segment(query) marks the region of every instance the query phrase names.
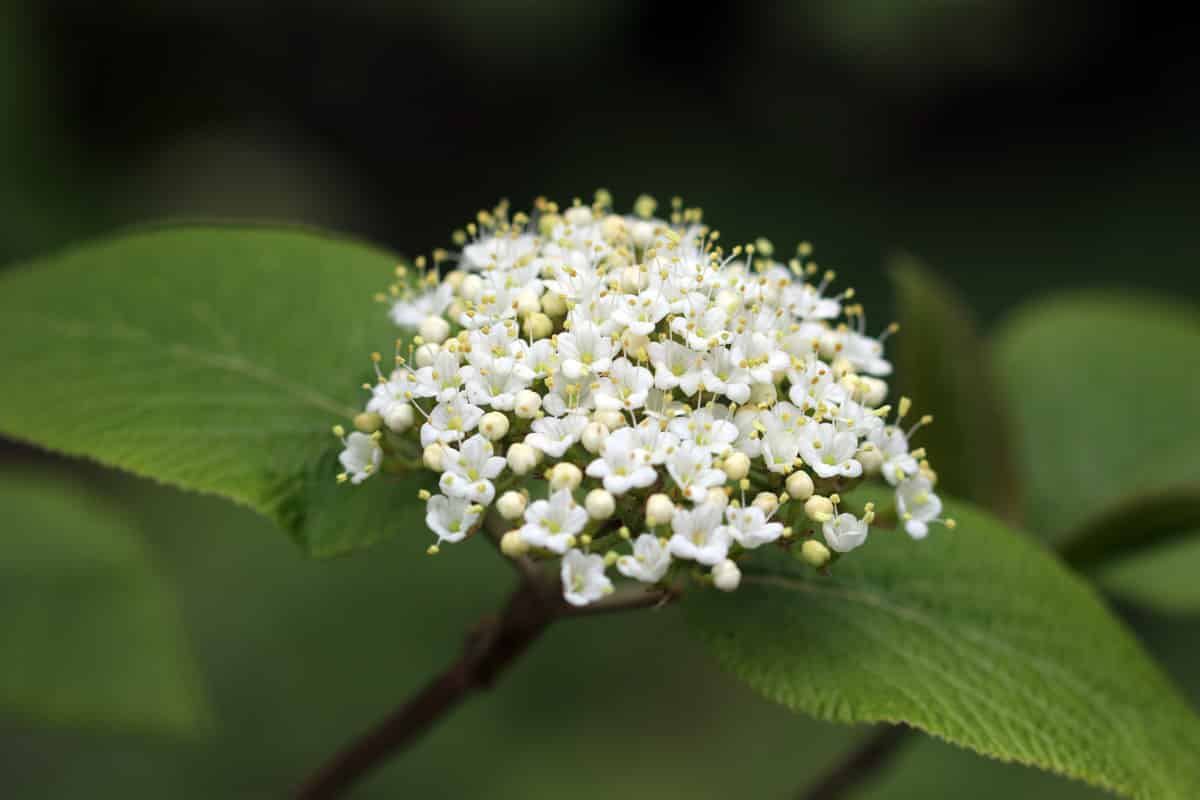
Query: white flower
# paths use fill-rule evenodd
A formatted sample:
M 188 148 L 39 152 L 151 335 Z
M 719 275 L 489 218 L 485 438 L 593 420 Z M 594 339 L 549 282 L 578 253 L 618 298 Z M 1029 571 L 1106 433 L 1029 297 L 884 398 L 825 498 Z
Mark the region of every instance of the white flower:
M 435 442 L 452 443 L 461 440 L 467 434 L 476 428 L 484 413 L 482 409 L 470 403 L 461 393 L 445 402 L 439 403 L 429 416 L 429 420 L 421 428 L 421 445 L 427 446 Z
M 635 409 L 644 406 L 648 393 L 653 385 L 653 378 L 649 370 L 635 365 L 625 358 L 618 358 L 612 364 L 607 377 L 601 383 L 595 394 L 596 407 L 603 410 Z
M 439 284 L 436 288 L 429 290 L 414 297 L 397 301 L 390 310 L 390 316 L 397 325 L 408 328 L 416 329 L 422 321 L 431 315 L 442 314 L 453 300 L 453 289 L 447 284 Z
M 726 525 L 724 530 L 732 539 L 747 549 L 753 549 L 774 541 L 781 536 L 784 528 L 782 523 L 768 521 L 765 512 L 756 505 L 737 507 L 730 505 L 725 510 Z
M 380 446 L 372 436 L 357 431 L 349 434 L 344 443 L 345 449 L 339 454 L 339 461 L 348 476 L 351 483 L 357 486 L 377 471 L 382 460 L 382 452 Z
M 928 533 L 928 525 L 939 520 L 943 506 L 939 497 L 933 492 L 931 482 L 925 477 L 919 474 L 900 483 L 895 492 L 897 512 L 904 523 L 906 532 L 915 539 L 923 539 Z
M 585 412 L 591 410 L 594 405 L 591 386 L 592 382 L 590 378 L 569 378 L 563 371 L 552 376 L 553 389 L 544 396 L 542 403 L 544 412 L 550 416 L 559 417 L 571 412 Z
M 574 606 L 584 606 L 596 601 L 613 591 L 612 581 L 605 575 L 604 558 L 596 554 L 588 555 L 574 548 L 562 559 L 561 576 L 565 601 Z
M 480 507 L 466 497 L 448 497 L 439 494 L 431 497 L 427 503 L 425 523 L 438 537 L 440 541 L 454 543 L 462 540 L 479 519 L 481 515 Z
M 629 428 L 622 428 L 614 433 L 604 442 L 600 456 L 589 464 L 586 471 L 588 476 L 602 479 L 605 489 L 615 495 L 623 494 L 634 488 L 645 488 L 657 481 L 658 473 L 650 463 L 650 454 L 639 447 L 639 440 L 636 432 Z
M 830 548 L 838 552 L 847 552 L 859 546 L 865 542 L 868 532 L 868 524 L 862 520 L 849 513 L 842 513 L 823 523 L 822 530 L 824 537 Z
M 661 465 L 679 445 L 679 438 L 663 428 L 661 422 L 654 420 L 644 420 L 632 429 L 637 434 L 638 446 L 649 454 L 651 465 Z
M 820 478 L 828 478 L 836 476 L 857 477 L 862 474 L 862 465 L 854 457 L 858 449 L 858 440 L 856 434 L 846 431 L 838 431 L 836 426 L 830 423 L 820 423 L 815 426 L 808 425 L 808 436 L 801 438 L 799 451 L 804 460 Z
M 653 290 L 644 290 L 636 296 L 628 295 L 618 300 L 612 316 L 616 322 L 637 334 L 648 335 L 654 331 L 658 324 L 669 312 L 669 304 L 659 291 Z
M 463 250 L 460 266 L 475 271 L 481 271 L 488 268 L 501 270 L 511 268 L 520 258 L 533 254 L 536 244 L 536 237 L 527 234 L 515 236 L 490 236 L 482 238 L 466 246 Z
M 720 507 L 705 503 L 690 510 L 676 509 L 671 521 L 673 534 L 669 541 L 669 551 L 674 557 L 694 561 L 709 566 L 715 565 L 724 559 L 728 553 L 731 540 L 727 529 L 720 525 L 721 511 Z
M 570 446 L 579 441 L 588 423 L 587 417 L 580 414 L 569 414 L 562 418 L 546 417 L 535 420 L 531 425 L 531 433 L 527 434 L 524 440 L 526 444 L 553 458 L 561 458 Z
M 405 373 L 406 383 L 415 398 L 435 397 L 438 402 L 447 402 L 456 395 L 462 384 L 459 359 L 457 354 L 443 347 L 434 355 L 432 365 L 418 369 L 415 373 Z
M 680 316 L 674 318 L 671 324 L 671 331 L 684 337 L 688 346 L 694 350 L 705 351 L 720 344 L 726 343 L 733 336 L 726 326 L 727 314 L 725 310 L 712 303 L 706 294 L 694 293 L 688 296 L 685 308 Z
M 522 539 L 530 545 L 543 548 L 559 554 L 566 552 L 576 536 L 582 532 L 588 521 L 587 511 L 575 503 L 569 490 L 562 489 L 553 493 L 549 500 L 538 500 L 531 504 L 525 512 L 525 525 L 520 529 Z
M 665 463 L 668 473 L 686 498 L 694 502 L 702 501 L 710 488 L 724 484 L 727 478 L 723 471 L 712 468 L 712 455 L 706 448 L 683 443 L 668 457 Z
M 372 389 L 372 397 L 368 402 L 365 410 L 369 413 L 377 413 L 385 419 L 392 415 L 396 410 L 408 404 L 409 385 L 406 379 L 408 373 L 396 371 L 388 381 L 377 383 Z
M 833 334 L 836 344 L 837 354 L 848 361 L 856 371 L 879 377 L 890 375 L 892 371 L 892 364 L 882 356 L 883 350 L 882 342 L 853 330 L 846 329 L 837 331 Z
M 503 411 L 513 410 L 517 394 L 528 386 L 531 378 L 528 370 L 524 368 L 513 358 L 494 359 L 487 369 L 468 365 L 461 370 L 467 394 L 471 402 L 481 405 L 487 405 Z
M 505 458 L 494 455 L 494 447 L 488 439 L 478 434 L 466 440 L 458 450 L 446 445 L 443 454 L 443 466 L 445 470 L 439 482 L 440 490 L 452 497 L 462 497 L 485 506 L 490 504 L 495 495 L 495 488 L 491 481 L 501 473 L 506 465 Z
M 745 403 L 750 399 L 752 378 L 750 372 L 740 366 L 730 350 L 723 348 L 718 348 L 709 352 L 704 360 L 699 376 L 698 386 L 706 391 L 726 396 L 735 403 Z M 681 386 L 686 390 L 685 384 L 691 382 L 685 379 L 681 381 Z
M 656 388 L 666 391 L 679 387 L 685 376 L 689 377 L 690 390 L 685 387 L 684 392 L 690 395 L 696 391 L 700 377 L 700 366 L 704 358 L 678 342 L 668 341 L 664 342 L 652 342 L 646 347 L 651 361 L 654 366 L 654 383 Z
M 616 563 L 618 571 L 624 576 L 645 583 L 656 583 L 664 577 L 671 563 L 670 551 L 664 542 L 657 537 L 644 532 L 634 541 L 633 554 L 619 557 Z
M 722 455 L 728 452 L 738 436 L 738 429 L 734 424 L 726 419 L 719 419 L 710 406 L 698 411 L 687 417 L 677 417 L 669 423 L 668 429 L 686 445 L 690 444 L 707 450 L 714 455 Z
M 906 478 L 917 474 L 919 469 L 917 459 L 910 454 L 907 439 L 903 431 L 898 428 L 889 426 L 869 433 L 868 441 L 877 447 L 883 458 L 881 470 L 886 480 L 894 486 Z
M 741 572 L 736 563 L 729 559 L 725 559 L 712 567 L 711 573 L 714 585 L 719 591 L 730 592 L 735 591 L 740 584 Z
M 616 348 L 611 338 L 602 334 L 596 324 L 589 322 L 582 322 L 572 327 L 571 331 L 559 334 L 557 338 L 558 351 L 562 362 L 562 371 L 569 378 L 576 379 L 593 372 L 603 372 L 609 369 Z

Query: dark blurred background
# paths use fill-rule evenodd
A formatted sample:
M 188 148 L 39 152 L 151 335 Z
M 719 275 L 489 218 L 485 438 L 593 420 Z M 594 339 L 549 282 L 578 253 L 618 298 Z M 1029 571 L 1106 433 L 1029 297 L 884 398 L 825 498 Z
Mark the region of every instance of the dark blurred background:
M 312 3 L 30 2 L 5 4 L 0 26 L 0 261 L 6 264 L 126 225 L 169 217 L 273 218 L 337 228 L 411 255 L 448 244 L 448 232 L 502 196 L 523 207 L 541 193 L 566 202 L 605 186 L 624 208 L 642 191 L 699 204 L 729 242 L 765 235 L 784 248 L 811 239 L 819 261 L 858 287 L 868 308 L 887 309 L 885 258 L 900 248 L 922 257 L 959 288 L 985 322 L 1047 290 L 1084 285 L 1135 286 L 1191 297 L 1198 295 L 1200 148 L 1200 52 L 1191 29 L 1152 3 L 1072 0 L 821 0 L 795 3 L 565 2 Z M 404 695 L 455 651 L 463 629 L 498 602 L 509 577 L 480 550 L 429 561 L 396 544 L 329 565 L 305 562 L 282 535 L 244 511 L 88 471 L 85 477 L 138 516 L 162 569 L 175 584 L 219 722 L 215 734 L 197 741 L 160 740 L 109 731 L 67 733 L 0 721 L 0 797 L 273 797 L 321 756 Z M 717 797 L 784 797 L 861 732 L 799 720 L 728 683 L 683 635 L 669 612 L 635 621 L 591 621 L 557 631 L 489 697 L 477 700 L 364 788 L 363 797 Z M 878 796 L 1092 796 L 1075 786 L 923 742 L 873 791 Z M 8 444 L 0 456 L 17 465 L 44 458 Z

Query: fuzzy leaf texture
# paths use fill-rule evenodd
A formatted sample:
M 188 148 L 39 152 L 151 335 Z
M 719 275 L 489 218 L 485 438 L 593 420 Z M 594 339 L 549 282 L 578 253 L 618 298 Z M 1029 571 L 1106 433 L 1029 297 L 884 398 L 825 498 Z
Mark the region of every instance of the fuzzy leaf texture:
M 334 485 L 339 445 L 329 428 L 353 417 L 362 400 L 361 383 L 372 378 L 367 354 L 390 348 L 397 331 L 370 297 L 390 280 L 395 257 L 362 244 L 302 230 L 247 226 L 153 228 L 86 244 L 5 272 L 0 284 L 0 434 L 73 456 L 81 456 L 182 488 L 218 494 L 271 517 L 313 555 L 331 555 L 366 546 L 395 532 L 396 511 L 411 502 L 412 491 L 391 477 L 353 488 Z
M 1136 798 L 1188 798 L 1200 784 L 1200 720 L 1125 628 L 1104 607 L 1095 592 L 1037 544 L 976 507 L 953 501 L 947 507 L 959 524 L 955 531 L 940 529 L 917 545 L 900 532 L 878 530 L 860 551 L 836 565 L 831 576 L 822 577 L 800 563 L 778 555 L 746 565 L 741 588 L 735 594 L 699 593 L 685 601 L 689 621 L 710 644 L 721 664 L 772 701 L 828 721 L 903 723 L 987 756 L 1049 770 Z
M 1155 606 L 1200 610 L 1200 583 L 1168 578 L 1159 583 L 1148 564 L 1170 564 L 1170 559 L 1143 559 L 1141 550 L 1170 548 L 1174 539 L 1194 572 L 1200 565 L 1186 541 L 1200 536 L 1198 492 L 1200 481 L 1200 311 L 1172 301 L 1086 292 L 1063 295 L 1022 308 L 999 330 L 995 349 L 1000 380 L 1019 435 L 1018 457 L 1021 474 L 1026 475 L 1024 504 L 1029 528 L 1051 540 L 1075 561 L 1106 573 L 1120 572 L 1118 591 Z M 1142 566 L 1126 571 L 1120 564 L 1136 557 Z M 1155 600 L 1165 589 L 1171 597 L 1164 605 Z
M 893 341 L 898 393 L 912 397 L 917 414 L 934 413 L 936 424 L 921 431 L 918 441 L 935 455 L 942 490 L 978 503 L 1007 519 L 1016 520 L 1017 492 L 1007 413 L 996 390 L 989 352 L 965 303 L 933 270 L 909 255 L 894 258 L 888 270 L 894 287 L 901 331 Z
M 43 723 L 187 734 L 207 726 L 210 718 L 174 599 L 150 562 L 136 530 L 112 508 L 81 487 L 2 472 L 0 476 L 0 513 L 5 521 L 0 552 L 0 698 L 0 712 Z

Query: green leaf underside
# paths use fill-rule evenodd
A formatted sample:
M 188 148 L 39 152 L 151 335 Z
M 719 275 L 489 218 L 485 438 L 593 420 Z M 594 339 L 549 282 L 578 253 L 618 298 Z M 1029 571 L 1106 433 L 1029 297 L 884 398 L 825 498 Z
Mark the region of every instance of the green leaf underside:
M 398 332 L 371 296 L 389 281 L 396 258 L 376 249 L 311 231 L 252 226 L 199 226 L 150 229 L 87 244 L 5 273 L 0 284 L 0 433 L 69 455 L 82 456 L 186 489 L 219 494 L 273 518 L 314 555 L 330 555 L 365 546 L 393 533 L 395 510 L 412 501 L 410 488 L 389 476 L 355 487 L 333 485 L 339 444 L 329 431 L 363 406 L 362 382 L 371 379 L 369 352 L 389 352 Z
M 0 712 L 49 723 L 183 733 L 205 726 L 210 720 L 173 598 L 148 561 L 136 532 L 120 516 L 83 489 L 0 473 L 0 513 L 5 521 L 0 561 L 0 707 Z
M 932 270 L 910 256 L 896 257 L 889 271 L 894 286 L 901 330 L 893 341 L 898 393 L 912 397 L 917 414 L 933 413 L 936 423 L 918 433 L 917 444 L 926 447 L 945 491 L 980 504 L 1007 519 L 1015 519 L 1017 498 L 1009 425 L 997 391 L 987 347 L 963 301 Z
M 1149 491 L 1109 508 L 1075 529 L 1058 547 L 1059 554 L 1069 563 L 1080 568 L 1087 568 L 1159 545 L 1173 538 L 1190 536 L 1200 525 L 1200 483 L 1192 485 L 1171 487 L 1163 490 Z
M 839 562 L 827 578 L 780 553 L 746 566 L 741 588 L 731 595 L 698 591 L 685 602 L 689 621 L 711 645 L 720 663 L 769 699 L 827 721 L 904 723 L 984 755 L 1050 770 L 1137 798 L 1191 798 L 1200 781 L 1200 720 L 1091 589 L 1036 544 L 966 503 L 948 502 L 948 510 L 960 522 L 956 531 L 937 528 L 927 541 L 913 542 L 897 531 L 875 531 L 864 547 Z
M 997 370 L 1020 436 L 1019 464 L 1024 480 L 1027 527 L 1058 543 L 1071 540 L 1077 548 L 1082 526 L 1144 493 L 1200 482 L 1200 425 L 1196 425 L 1196 409 L 1200 407 L 1200 315 L 1194 308 L 1163 300 L 1096 293 L 1076 293 L 1038 302 L 1019 312 L 1000 329 L 996 343 Z

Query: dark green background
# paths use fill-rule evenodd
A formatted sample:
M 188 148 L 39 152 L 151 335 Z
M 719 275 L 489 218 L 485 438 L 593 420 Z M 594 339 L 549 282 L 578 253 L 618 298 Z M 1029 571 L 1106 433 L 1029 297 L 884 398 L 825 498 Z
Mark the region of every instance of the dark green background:
M 809 238 L 820 261 L 857 287 L 877 330 L 890 319 L 882 263 L 896 249 L 917 253 L 959 288 L 985 322 L 1055 287 L 1122 285 L 1196 298 L 1200 258 L 1198 54 L 1184 25 L 1141 3 L 1013 0 L 832 0 L 795 4 L 586 2 L 497 4 L 459 0 L 379 11 L 381 4 L 345 0 L 326 12 L 262 3 L 8 3 L 0 18 L 0 256 L 6 263 L 130 223 L 175 215 L 307 221 L 365 236 L 409 255 L 447 244 L 448 231 L 503 195 L 524 206 L 538 193 L 568 200 L 604 185 L 625 205 L 643 190 L 700 204 L 730 242 L 765 234 L 784 249 Z M 244 511 L 44 457 L 0 441 L 3 462 L 72 472 L 137 520 L 162 571 L 174 582 L 217 716 L 216 732 L 195 740 L 162 740 L 116 731 L 55 731 L 0 718 L 0 795 L 7 797 L 277 797 L 321 757 L 406 695 L 456 652 L 465 629 L 498 604 L 511 577 L 485 547 L 450 548 L 436 560 L 421 555 L 427 537 L 399 537 L 366 554 L 326 563 L 307 562 L 281 533 Z M 786 797 L 863 732 L 809 722 L 769 705 L 718 673 L 669 610 L 635 617 L 576 621 L 554 630 L 491 694 L 474 700 L 363 788 L 363 797 Z M 1097 793 L 923 741 L 871 790 L 879 797 L 1072 797 Z M 1196 701 L 1196 624 L 1138 618 L 1149 644 Z

